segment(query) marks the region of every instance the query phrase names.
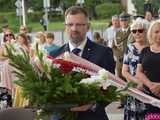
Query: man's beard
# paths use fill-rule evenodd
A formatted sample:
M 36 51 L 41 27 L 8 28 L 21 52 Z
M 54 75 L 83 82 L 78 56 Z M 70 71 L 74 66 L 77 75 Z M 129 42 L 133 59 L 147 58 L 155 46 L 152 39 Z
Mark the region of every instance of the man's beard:
M 78 32 L 76 37 L 72 37 L 72 34 L 70 37 L 71 42 L 76 45 L 79 45 L 83 40 L 83 39 L 79 34 Z
M 77 45 L 81 43 L 82 42 L 82 38 L 78 37 L 76 38 L 70 38 L 72 43 L 76 44 Z

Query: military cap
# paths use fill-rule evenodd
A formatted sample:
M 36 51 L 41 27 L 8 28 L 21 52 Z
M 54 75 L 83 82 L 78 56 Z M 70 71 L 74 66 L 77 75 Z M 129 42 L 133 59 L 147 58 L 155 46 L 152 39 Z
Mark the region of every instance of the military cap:
M 130 16 L 128 13 L 124 12 L 122 12 L 119 16 L 120 20 L 123 21 L 128 21 Z

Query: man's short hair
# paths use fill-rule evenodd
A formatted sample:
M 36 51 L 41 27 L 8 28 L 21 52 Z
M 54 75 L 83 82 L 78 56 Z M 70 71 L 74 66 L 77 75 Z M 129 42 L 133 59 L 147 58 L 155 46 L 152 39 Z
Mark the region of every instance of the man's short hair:
M 89 12 L 85 11 L 87 10 L 79 6 L 73 6 L 69 8 L 68 8 L 65 13 L 65 18 L 68 14 L 73 15 L 80 14 L 84 14 L 86 18 L 89 18 L 88 13 Z
M 112 18 L 112 20 L 117 19 L 119 20 L 119 16 L 117 15 L 113 15 Z

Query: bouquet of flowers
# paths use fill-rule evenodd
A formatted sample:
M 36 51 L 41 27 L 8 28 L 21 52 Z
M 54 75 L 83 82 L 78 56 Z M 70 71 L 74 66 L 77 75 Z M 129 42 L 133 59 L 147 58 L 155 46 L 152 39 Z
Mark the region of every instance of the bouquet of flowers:
M 101 84 L 103 80 L 107 80 L 107 71 L 101 70 L 98 74 L 93 70 L 81 64 L 79 64 L 70 60 L 64 60 L 64 56 L 69 56 L 69 53 L 62 55 L 63 57 L 56 58 L 48 57 L 41 51 L 37 49 L 37 56 L 33 61 L 29 55 L 29 54 L 22 50 L 21 54 L 16 53 L 15 48 L 11 47 L 6 47 L 8 56 L 10 60 L 10 65 L 14 67 L 13 73 L 15 73 L 17 80 L 14 82 L 22 88 L 23 95 L 28 99 L 33 106 L 42 108 L 48 110 L 59 112 L 67 113 L 67 117 L 65 115 L 64 118 L 66 118 L 69 116 L 68 112 L 75 115 L 75 112 L 70 112 L 70 108 L 76 106 L 90 103 L 94 103 L 98 101 L 106 103 L 119 100 L 121 96 L 120 92 L 119 92 L 118 88 L 110 84 L 104 90 L 102 84 Z M 90 79 L 90 74 L 92 76 Z M 71 118 L 67 118 L 69 119 L 71 120 Z
M 14 48 L 10 46 L 11 47 L 6 47 L 8 55 L 7 55 L 10 60 L 10 64 L 14 67 L 13 73 L 14 72 L 17 78 L 16 83 L 17 84 L 22 87 L 23 95 L 28 99 L 29 99 L 32 106 L 42 108 L 46 110 L 59 112 L 66 120 L 73 120 L 76 113 L 70 111 L 70 108 L 76 106 L 90 103 L 94 103 L 98 101 L 106 103 L 116 101 L 120 99 L 122 95 L 122 89 L 127 88 L 126 90 L 128 93 L 141 101 L 160 107 L 160 101 L 150 96 L 135 88 L 129 87 L 128 89 L 129 84 L 105 70 L 98 66 L 71 53 L 66 53 L 57 58 L 48 57 L 41 51 L 37 49 L 37 55 L 36 60 L 31 59 L 28 53 L 22 50 L 22 54 L 17 54 Z

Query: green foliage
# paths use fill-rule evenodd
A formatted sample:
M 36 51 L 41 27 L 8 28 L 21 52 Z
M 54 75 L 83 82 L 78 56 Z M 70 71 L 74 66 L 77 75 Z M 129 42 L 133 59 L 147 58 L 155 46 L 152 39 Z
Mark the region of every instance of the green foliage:
M 6 0 L 8 1 L 4 0 L 0 0 L 0 5 L 1 5 L 0 9 L 1 13 L 3 11 L 7 12 L 5 11 L 10 11 L 15 9 L 16 8 L 15 4 L 16 0 Z
M 87 103 L 90 101 L 97 101 L 109 102 L 118 99 L 118 95 L 116 91 L 116 87 L 109 87 L 106 91 L 102 91 L 97 85 L 97 83 L 93 84 L 79 84 L 80 80 L 87 77 L 89 76 L 85 74 L 80 72 L 74 72 L 64 73 L 59 69 L 52 66 L 49 66 L 52 68 L 48 68 L 47 64 L 44 62 L 43 57 L 43 53 L 39 51 L 38 50 L 37 54 L 39 58 L 39 61 L 43 70 L 44 71 L 39 71 L 35 70 L 35 65 L 31 64 L 30 58 L 28 54 L 22 50 L 22 54 L 15 54 L 15 49 L 12 47 L 6 47 L 7 49 L 7 56 L 11 61 L 11 65 L 15 68 L 17 68 L 13 71 L 15 72 L 19 80 L 16 83 L 22 87 L 24 95 L 28 97 L 33 103 L 40 104 L 42 105 L 48 103 L 56 104 L 73 103 L 79 104 L 80 103 Z
M 3 12 L 5 13 L 0 13 L 0 25 L 7 24 L 12 25 L 10 26 L 12 30 L 17 32 L 19 29 L 19 17 L 17 17 L 15 12 Z
M 75 5 L 75 4 L 77 0 L 66 0 L 68 1 L 64 0 L 65 1 L 61 0 L 61 2 L 63 2 L 67 9 L 69 6 Z
M 29 4 L 28 7 L 32 7 L 35 11 L 42 11 L 43 9 L 43 0 L 32 0 L 27 4 Z
M 140 14 L 144 14 L 144 4 L 145 4 L 144 0 L 133 0 L 133 2 L 135 6 L 136 10 L 137 8 L 137 13 Z M 153 13 L 155 13 L 156 14 L 159 8 L 159 0 L 150 0 L 151 5 L 152 3 L 152 7 Z
M 120 1 L 118 0 L 87 0 L 86 2 L 85 0 L 84 7 L 87 8 L 90 16 L 90 18 L 96 18 L 100 16 L 97 16 L 96 11 L 96 6 L 104 3 L 109 3 L 114 4 L 115 3 L 120 4 Z
M 154 0 L 150 1 L 152 2 L 153 9 L 154 7 L 157 11 L 157 13 L 159 8 L 160 8 L 159 4 L 159 0 Z
M 50 21 L 53 22 L 58 22 L 62 21 L 63 23 L 64 19 L 64 15 L 57 15 L 55 12 L 54 14 L 51 10 L 51 12 L 49 12 L 49 16 L 48 16 Z
M 107 90 L 103 90 L 99 87 L 97 83 L 89 84 L 80 84 L 81 79 L 88 77 L 89 76 L 82 72 L 69 71 L 68 73 L 61 72 L 63 71 L 59 68 L 53 67 L 53 63 L 52 65 L 48 65 L 44 59 L 43 53 L 41 51 L 37 50 L 37 55 L 39 59 L 39 63 L 35 64 L 31 60 L 29 56 L 29 54 L 22 50 L 21 54 L 16 53 L 16 49 L 14 47 L 10 46 L 6 46 L 7 54 L 7 56 L 10 60 L 10 64 L 15 68 L 14 71 L 15 74 L 18 79 L 16 82 L 19 86 L 21 86 L 23 91 L 23 95 L 30 100 L 33 105 L 38 106 L 43 106 L 48 105 L 48 104 L 52 106 L 56 105 L 71 104 L 84 104 L 92 102 L 99 101 L 106 103 L 107 102 L 111 102 L 120 99 L 121 94 L 117 91 L 117 88 L 113 86 L 108 86 Z M 72 64 L 67 62 L 67 70 L 70 65 L 70 64 Z M 41 66 L 42 67 L 37 67 L 37 64 Z M 67 117 L 69 115 L 68 111 L 67 113 Z M 70 117 L 69 120 L 73 120 Z
M 103 4 L 97 5 L 96 8 L 96 13 L 98 18 L 112 18 L 110 17 L 116 14 L 117 14 L 117 15 L 121 13 L 122 9 L 121 5 L 116 3 L 105 3 Z
M 19 18 L 20 17 L 16 16 L 15 12 L 6 12 L 8 13 L 4 12 L 6 13 L 0 13 L 0 27 L 2 26 L 4 22 L 3 23 L 3 18 L 5 15 L 9 23 L 9 25 L 14 32 L 15 33 L 17 33 L 19 29 L 20 25 Z M 37 12 L 35 13 L 37 17 L 34 17 L 34 14 L 28 14 L 27 17 L 27 25 L 29 29 L 29 32 L 33 32 L 42 31 L 43 29 L 42 25 L 39 23 L 41 12 Z M 49 30 L 53 30 L 51 31 L 58 30 L 64 30 L 64 16 L 59 17 L 54 15 L 49 17 Z M 106 20 L 92 20 L 91 23 L 91 28 L 94 29 L 101 29 L 103 28 L 104 30 L 107 25 L 108 21 L 108 20 L 104 19 Z
M 27 16 L 28 19 L 26 20 L 34 22 L 40 22 L 38 21 L 42 18 L 43 14 L 42 12 L 37 12 L 39 11 L 32 13 L 28 13 Z
M 136 10 L 137 8 L 137 13 L 140 14 L 144 14 L 144 1 L 142 0 L 133 0 L 133 5 L 134 3 Z
M 0 0 L 1 7 L 0 10 L 1 11 L 0 16 L 0 27 L 7 21 L 12 30 L 16 33 L 19 31 L 20 24 L 22 24 L 22 18 L 20 23 L 20 17 L 16 16 L 16 10 L 15 1 L 17 0 L 8 0 L 7 2 L 4 0 Z M 38 31 L 43 30 L 43 28 L 40 24 L 39 22 L 42 17 L 44 11 L 43 10 L 43 0 L 25 0 L 26 6 L 28 8 L 32 7 L 31 8 L 35 11 L 32 13 L 27 13 L 26 18 L 26 23 L 29 29 L 29 31 Z M 64 28 L 63 24 L 62 24 L 64 20 L 64 16 L 62 15 L 63 16 L 54 15 L 56 14 L 52 11 L 53 12 L 49 12 L 49 30 L 63 30 Z M 118 0 L 86 0 L 84 6 L 85 7 L 89 10 L 90 16 L 90 17 L 94 18 L 96 17 L 95 6 L 105 2 L 115 3 L 118 3 Z M 76 1 L 77 0 L 50 0 L 51 6 L 53 8 L 55 8 L 61 6 L 64 10 L 72 5 L 75 5 Z M 100 27 L 104 25 L 96 25 L 96 28 L 102 28 Z M 105 18 L 106 20 L 106 17 L 103 17 L 104 15 L 100 15 L 103 16 L 101 17 L 98 16 L 98 20 L 100 18 Z M 103 11 L 103 9 L 101 10 L 100 8 L 100 11 Z M 106 15 L 107 13 L 103 13 Z M 99 14 L 99 9 L 98 12 Z M 92 27 L 94 28 L 93 25 Z M 4 11 L 6 12 L 3 12 Z
M 108 0 L 111 1 L 113 3 L 120 3 L 122 1 L 118 0 Z

